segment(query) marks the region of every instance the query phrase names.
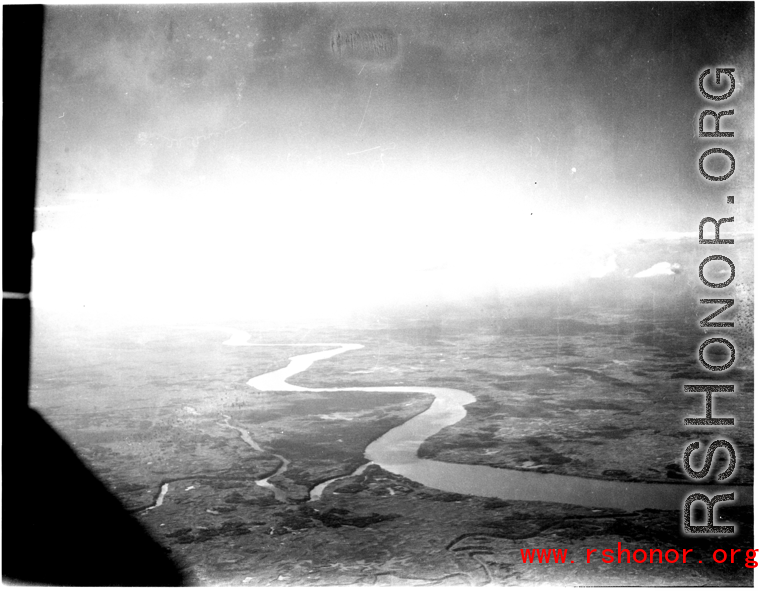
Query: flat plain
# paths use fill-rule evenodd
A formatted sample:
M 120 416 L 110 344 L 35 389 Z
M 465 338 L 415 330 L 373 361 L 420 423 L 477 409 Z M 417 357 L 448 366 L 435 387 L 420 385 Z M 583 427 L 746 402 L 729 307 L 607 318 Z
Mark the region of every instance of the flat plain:
M 535 471 L 609 480 L 687 484 L 679 463 L 683 448 L 693 437 L 705 440 L 706 434 L 680 426 L 689 408 L 696 416 L 703 401 L 685 401 L 680 389 L 683 380 L 698 378 L 689 350 L 689 335 L 674 322 L 642 323 L 600 312 L 593 319 L 528 320 L 479 324 L 417 320 L 377 327 L 260 329 L 255 326 L 126 327 L 118 332 L 88 329 L 78 324 L 41 334 L 35 343 L 32 402 L 121 500 L 182 563 L 193 581 L 207 585 L 475 584 L 662 585 L 751 585 L 752 571 L 740 563 L 716 565 L 711 559 L 714 548 L 752 548 L 752 507 L 719 507 L 720 518 L 740 525 L 737 536 L 701 539 L 680 535 L 680 511 L 630 511 L 460 495 L 429 488 L 375 466 L 351 477 L 365 462 L 364 448 L 383 433 L 424 411 L 433 399 L 429 394 L 356 392 L 259 392 L 245 384 L 249 378 L 286 366 L 290 357 L 331 347 L 312 347 L 306 343 L 360 343 L 365 347 L 318 362 L 289 382 L 304 387 L 445 386 L 466 390 L 476 396 L 464 419 L 425 441 L 418 455 L 452 463 L 479 464 L 519 471 Z M 723 397 L 717 402 L 720 414 L 741 417 L 732 435 L 738 446 L 740 469 L 732 484 L 752 483 L 753 473 L 751 396 Z M 694 549 L 687 564 L 609 564 L 585 559 L 586 548 L 616 548 L 619 542 L 625 549 Z M 568 548 L 567 565 L 523 564 L 519 548 Z M 233 330 L 247 330 L 252 346 L 231 347 L 224 344 Z M 316 501 L 308 500 L 313 486 L 337 477 Z M 281 499 L 255 482 L 266 478 L 285 496 Z M 260 452 L 243 440 L 244 431 L 260 446 Z

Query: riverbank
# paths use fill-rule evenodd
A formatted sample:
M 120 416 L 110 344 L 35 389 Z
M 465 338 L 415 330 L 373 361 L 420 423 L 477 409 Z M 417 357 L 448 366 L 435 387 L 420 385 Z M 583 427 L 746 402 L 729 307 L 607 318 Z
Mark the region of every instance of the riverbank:
M 444 331 L 435 342 L 422 346 L 400 341 L 389 331 L 355 331 L 368 346 L 325 363 L 317 363 L 296 378 L 297 385 L 315 388 L 328 384 L 336 387 L 393 386 L 453 387 L 472 393 L 477 401 L 466 405 L 466 417 L 425 440 L 418 453 L 424 459 L 533 472 L 559 474 L 599 480 L 688 484 L 681 467 L 683 437 L 705 438 L 705 434 L 690 427 L 674 428 L 688 413 L 683 408 L 681 382 L 704 378 L 686 373 L 691 361 L 681 351 L 663 352 L 629 326 L 619 335 L 611 318 L 609 328 L 598 332 L 562 334 L 559 348 L 555 337 L 518 333 L 518 347 L 511 338 L 484 332 Z M 753 405 L 752 396 L 725 398 L 723 409 L 742 418 L 734 429 L 742 468 L 732 485 L 753 484 Z M 666 334 L 669 341 L 678 338 L 680 327 L 664 323 L 656 330 Z M 700 411 L 694 396 L 692 413 Z
M 512 500 L 529 500 L 575 504 L 592 507 L 610 507 L 630 510 L 651 508 L 662 509 L 679 509 L 688 490 L 678 485 L 595 480 L 554 474 L 520 473 L 507 469 L 427 460 L 419 458 L 418 451 L 425 441 L 447 427 L 457 424 L 467 416 L 466 406 L 475 402 L 476 398 L 466 391 L 449 388 L 417 386 L 392 386 L 345 388 L 307 388 L 289 383 L 290 379 L 310 368 L 313 364 L 362 347 L 361 345 L 339 344 L 334 349 L 292 356 L 287 366 L 251 379 L 247 383 L 260 391 L 335 392 L 419 393 L 434 396 L 434 401 L 425 411 L 387 432 L 367 446 L 365 454 L 367 459 L 392 472 L 444 491 Z M 753 488 L 735 486 L 737 504 L 753 504 Z M 703 491 L 709 493 L 714 487 L 702 486 Z
M 593 566 L 582 572 L 522 566 L 513 539 L 528 547 L 614 547 L 618 541 L 629 547 L 682 547 L 677 511 L 623 511 L 537 501 L 512 501 L 440 491 L 378 469 L 330 483 L 319 502 L 309 502 L 309 490 L 317 483 L 347 475 L 366 462 L 364 451 L 371 443 L 429 408 L 434 395 L 418 392 L 416 386 L 465 390 L 475 397 L 462 420 L 426 440 L 454 438 L 461 458 L 491 451 L 504 441 L 499 430 L 508 420 L 522 421 L 527 439 L 546 440 L 545 458 L 556 443 L 546 435 L 565 415 L 582 427 L 588 422 L 610 422 L 645 409 L 644 395 L 608 402 L 609 408 L 565 410 L 601 382 L 576 371 L 569 392 L 554 390 L 549 381 L 529 378 L 544 359 L 526 365 L 527 349 L 517 349 L 511 356 L 488 335 L 470 334 L 449 342 L 419 346 L 388 340 L 376 331 L 302 333 L 319 343 L 362 342 L 367 346 L 317 362 L 291 381 L 300 388 L 327 385 L 355 390 L 258 392 L 245 383 L 252 377 L 286 367 L 289 357 L 314 351 L 314 347 L 272 345 L 260 348 L 223 346 L 224 332 L 189 330 L 152 340 L 110 350 L 105 342 L 85 353 L 94 363 L 65 375 L 81 396 L 54 389 L 36 401 L 48 401 L 48 417 L 127 506 L 144 508 L 154 504 L 163 483 L 175 480 L 159 506 L 139 518 L 205 584 L 309 585 L 314 584 L 479 584 L 492 579 L 498 584 L 546 584 L 570 580 L 582 584 L 669 584 L 743 586 L 751 573 L 710 565 L 697 572 Z M 724 507 L 719 515 L 742 526 L 734 545 L 751 545 L 751 509 Z M 283 464 L 273 453 L 291 461 L 286 472 L 268 480 L 288 494 L 284 504 L 254 481 L 271 477 Z M 592 438 L 575 442 L 612 461 L 618 460 L 604 446 L 624 439 Z M 645 450 L 641 457 L 621 456 L 636 465 L 655 460 L 662 450 Z M 224 425 L 223 412 L 264 451 L 258 451 L 242 439 L 243 432 Z M 414 392 L 365 391 L 372 386 L 408 388 Z M 511 405 L 488 415 L 489 404 Z M 602 516 L 603 520 L 569 518 L 577 515 Z M 615 393 L 621 385 L 606 384 L 609 397 Z M 543 421 L 525 416 L 544 410 Z M 540 531 L 553 522 L 562 528 Z M 490 433 L 487 447 L 479 439 Z M 573 461 L 594 460 L 586 454 Z M 471 416 L 481 423 L 466 425 Z M 131 337 L 119 334 L 120 344 Z
M 207 483 L 189 483 L 160 507 L 143 518 L 204 585 L 246 585 L 257 586 L 482 584 L 529 586 L 561 582 L 568 585 L 625 586 L 632 580 L 642 586 L 750 586 L 753 572 L 739 565 L 673 565 L 580 563 L 587 548 L 616 547 L 618 542 L 630 549 L 657 547 L 664 549 L 684 547 L 678 533 L 679 511 L 620 511 L 550 503 L 513 501 L 453 494 L 426 487 L 371 465 L 361 475 L 346 478 L 329 487 L 320 501 L 284 505 L 266 500 L 266 491 L 249 483 L 219 493 Z M 519 548 L 567 547 L 569 557 L 580 557 L 575 564 L 539 566 L 522 564 Z M 706 561 L 716 547 L 752 547 L 752 532 L 747 528 L 728 540 L 692 540 L 690 559 Z M 750 508 L 726 510 L 724 517 L 745 523 L 751 522 Z

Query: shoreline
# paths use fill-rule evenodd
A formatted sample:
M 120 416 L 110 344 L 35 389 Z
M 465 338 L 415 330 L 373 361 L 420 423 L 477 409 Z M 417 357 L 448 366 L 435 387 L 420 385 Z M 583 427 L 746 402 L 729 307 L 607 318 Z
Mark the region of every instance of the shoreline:
M 579 478 L 590 480 L 610 482 L 629 483 L 657 485 L 688 486 L 693 486 L 695 483 L 685 480 L 672 479 L 668 480 L 649 480 L 635 477 L 625 478 L 611 476 L 595 475 L 585 475 L 581 476 L 574 474 L 553 470 L 544 466 L 530 467 L 494 465 L 475 460 L 459 461 L 452 459 L 441 460 L 434 457 L 419 457 L 423 459 L 453 464 L 480 466 L 503 470 Z M 733 483 L 729 483 L 734 486 L 745 487 L 751 487 L 751 484 L 737 482 Z
M 458 423 L 467 415 L 465 407 L 478 399 L 470 393 L 459 389 L 424 386 L 406 386 L 327 388 L 308 388 L 287 383 L 287 379 L 306 370 L 317 361 L 324 360 L 351 350 L 362 348 L 362 345 L 335 343 L 335 349 L 293 356 L 287 366 L 251 378 L 247 383 L 259 391 L 338 392 L 390 392 L 432 394 L 434 398 L 429 407 L 377 438 L 365 448 L 364 457 L 386 470 L 404 476 L 421 484 L 446 491 L 507 500 L 532 500 L 595 506 L 643 508 L 673 508 L 679 506 L 681 489 L 689 482 L 643 481 L 636 479 L 602 478 L 561 474 L 544 469 L 497 468 L 483 464 L 432 460 L 419 457 L 418 452 L 422 444 L 445 427 Z M 532 488 L 548 484 L 558 485 L 552 491 L 557 498 L 546 498 L 545 492 Z M 743 497 L 753 498 L 753 486 L 741 486 L 742 492 L 736 500 L 740 506 Z M 230 339 L 225 343 L 234 346 L 256 346 L 244 338 Z M 449 480 L 440 481 L 441 475 L 447 472 L 453 474 Z M 478 485 L 488 485 L 481 490 L 471 483 L 479 480 Z M 714 486 L 698 487 L 708 491 Z M 233 331 L 239 335 L 250 336 L 240 331 Z M 582 482 L 588 483 L 586 487 L 577 487 Z M 659 489 L 640 488 L 652 486 Z

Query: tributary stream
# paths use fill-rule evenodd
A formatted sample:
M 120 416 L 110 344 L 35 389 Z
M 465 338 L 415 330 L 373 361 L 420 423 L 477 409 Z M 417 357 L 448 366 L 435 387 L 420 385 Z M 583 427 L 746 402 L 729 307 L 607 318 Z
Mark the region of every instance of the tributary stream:
M 403 476 L 429 487 L 449 492 L 513 500 L 538 501 L 630 510 L 651 509 L 682 509 L 684 498 L 696 491 L 710 495 L 735 491 L 737 504 L 753 504 L 753 489 L 746 486 L 701 486 L 696 483 L 684 484 L 645 483 L 601 480 L 571 476 L 514 470 L 477 465 L 457 464 L 419 458 L 417 454 L 423 442 L 447 426 L 455 424 L 466 416 L 465 406 L 475 401 L 475 397 L 466 391 L 440 387 L 413 386 L 330 388 L 307 388 L 287 383 L 287 379 L 308 369 L 314 363 L 364 346 L 356 344 L 317 344 L 336 347 L 329 350 L 293 356 L 286 367 L 254 377 L 247 383 L 260 391 L 341 392 L 347 391 L 432 394 L 435 398 L 428 409 L 389 431 L 368 445 L 365 451 L 366 459 L 390 472 Z M 248 342 L 247 334 L 237 331 L 225 344 L 236 346 L 258 346 Z M 319 497 L 325 487 L 325 482 L 312 491 L 311 500 Z

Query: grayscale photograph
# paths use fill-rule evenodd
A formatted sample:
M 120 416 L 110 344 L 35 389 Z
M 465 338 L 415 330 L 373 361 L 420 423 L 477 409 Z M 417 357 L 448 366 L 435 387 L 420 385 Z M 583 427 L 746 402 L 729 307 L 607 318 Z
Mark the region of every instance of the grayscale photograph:
M 754 387 L 754 3 L 719 2 L 307 2 L 295 3 L 49 5 L 44 8 L 31 294 L 29 409 L 55 433 L 114 508 L 177 573 L 172 584 L 211 586 L 606 586 L 751 587 L 759 560 L 753 535 Z M 71 476 L 35 486 L 41 496 L 73 495 L 60 512 L 106 523 Z M 125 564 L 109 571 L 143 579 L 98 579 L 98 584 L 165 584 L 146 562 L 122 556 Z M 88 539 L 106 552 L 117 531 L 105 529 Z M 72 580 L 95 566 L 68 560 Z

